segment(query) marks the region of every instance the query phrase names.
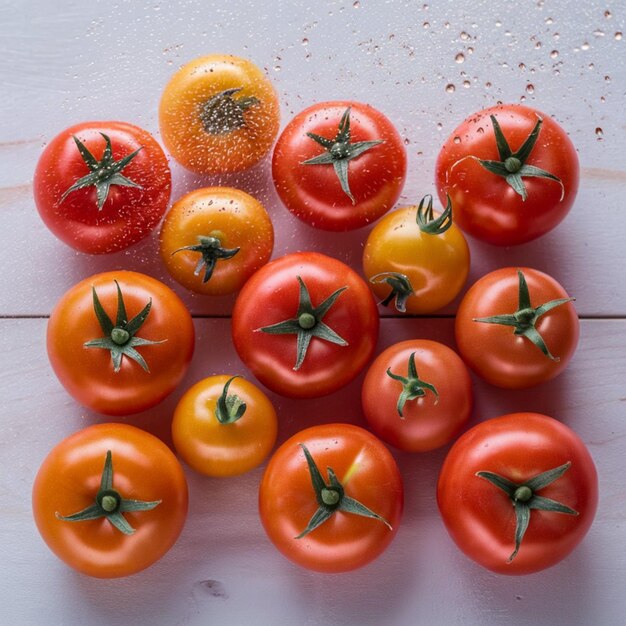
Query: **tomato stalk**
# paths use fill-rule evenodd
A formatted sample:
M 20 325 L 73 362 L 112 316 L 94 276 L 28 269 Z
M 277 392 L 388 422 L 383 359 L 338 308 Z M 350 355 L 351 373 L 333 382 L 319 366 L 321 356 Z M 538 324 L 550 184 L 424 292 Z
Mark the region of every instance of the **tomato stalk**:
M 226 383 L 216 405 L 215 411 L 215 415 L 218 421 L 222 424 L 232 424 L 242 417 L 247 408 L 246 404 L 240 397 L 235 394 L 228 394 L 229 388 L 232 382 L 237 376 L 232 376 Z
M 393 373 L 389 367 L 386 372 L 389 377 L 402 383 L 402 391 L 398 397 L 397 406 L 397 410 L 400 418 L 404 418 L 403 411 L 406 402 L 425 396 L 426 390 L 430 390 L 436 397 L 435 403 L 439 402 L 439 394 L 435 387 L 431 384 L 421 380 L 417 373 L 415 363 L 415 351 L 409 356 L 408 367 L 408 376 L 404 377 Z
M 452 203 L 449 195 L 447 195 L 447 204 L 445 209 L 438 217 L 434 217 L 433 204 L 433 200 L 432 195 L 428 194 L 421 199 L 416 214 L 416 222 L 421 232 L 433 235 L 440 235 L 447 231 L 452 225 Z
M 212 276 L 218 260 L 224 260 L 232 258 L 240 251 L 240 247 L 229 249 L 222 247 L 221 241 L 224 237 L 223 233 L 216 231 L 212 231 L 208 236 L 200 235 L 197 237 L 198 243 L 193 245 L 182 247 L 172 252 L 172 256 L 182 251 L 188 251 L 200 253 L 201 257 L 198 262 L 194 271 L 194 275 L 198 276 L 204 267 L 204 275 L 202 281 L 204 283 L 208 282 Z
M 213 96 L 201 106 L 200 117 L 204 129 L 208 134 L 215 135 L 226 135 L 246 125 L 245 116 L 245 112 L 251 107 L 259 104 L 259 100 L 253 96 L 247 97 L 235 97 L 243 88 L 239 87 L 225 90 Z

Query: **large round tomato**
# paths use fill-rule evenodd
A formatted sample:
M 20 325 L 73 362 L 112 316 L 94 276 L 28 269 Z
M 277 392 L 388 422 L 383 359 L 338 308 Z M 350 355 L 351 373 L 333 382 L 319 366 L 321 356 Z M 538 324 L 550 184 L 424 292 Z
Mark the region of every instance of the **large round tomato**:
M 270 150 L 279 128 L 279 105 L 276 93 L 271 83 L 259 68 L 249 61 L 235 56 L 215 54 L 196 59 L 183 66 L 172 78 L 165 88 L 160 104 L 159 113 L 161 135 L 166 147 L 175 159 L 188 169 L 201 173 L 223 173 L 243 170 L 255 164 Z
M 367 285 L 356 272 L 340 261 L 318 253 L 305 252 L 286 255 L 262 267 L 246 284 L 236 300 L 232 316 L 232 331 L 234 345 L 243 362 L 263 384 L 275 392 L 292 397 L 316 397 L 332 393 L 355 378 L 372 356 L 377 342 L 379 322 L 376 306 Z
M 435 449 L 451 441 L 462 429 L 470 418 L 473 404 L 472 384 L 468 371 L 460 357 L 452 350 L 443 344 L 433 341 L 416 339 L 396 343 L 382 352 L 371 365 L 364 380 L 362 391 L 362 403 L 364 415 L 369 425 L 378 436 L 395 447 L 410 452 L 420 452 Z
M 598 497 L 597 476 L 593 461 L 585 445 L 573 431 L 553 418 L 534 413 L 515 413 L 482 422 L 461 436 L 449 451 L 440 473 L 437 490 L 437 500 L 442 517 L 450 535 L 465 554 L 488 569 L 503 574 L 527 574 L 553 566 L 567 556 L 581 541 L 590 527 L 596 511 Z
M 166 445 L 156 437 L 140 429 L 125 424 L 98 424 L 79 431 L 61 442 L 51 451 L 41 466 L 34 482 L 32 497 L 34 519 L 41 536 L 52 551 L 69 566 L 87 575 L 103 578 L 124 577 L 140 571 L 156 562 L 172 547 L 181 532 L 187 515 L 188 499 L 187 485 L 181 465 Z
M 575 148 L 565 131 L 549 116 L 526 106 L 503 104 L 473 114 L 454 130 L 440 151 L 436 166 L 436 182 L 442 203 L 449 194 L 455 208 L 455 218 L 459 226 L 470 235 L 492 244 L 501 245 L 516 245 L 532 240 L 551 230 L 563 220 L 574 202 L 579 182 L 579 167 Z
M 272 171 L 276 188 L 282 201 L 292 213 L 312 226 L 331 231 L 345 231 L 361 227 L 379 218 L 395 204 L 404 185 L 406 170 L 406 152 L 401 138 L 387 117 L 372 107 L 358 102 L 338 101 L 315 104 L 298 114 L 282 132 L 274 149 Z
M 50 317 L 47 330 L 47 346 L 50 362 L 61 383 L 78 402 L 96 411 L 110 415 L 127 415 L 153 407 L 173 391 L 185 374 L 194 351 L 194 326 L 189 312 L 176 294 L 158 280 L 136 272 L 112 271 L 86 278 L 68 291 L 57 304 Z
M 231 476 L 241 474 L 259 465 L 267 456 L 275 444 L 277 433 L 277 416 L 272 404 L 265 394 L 256 386 L 243 378 L 220 375 L 204 379 L 192 386 L 182 397 L 175 410 L 172 423 L 172 431 L 174 446 L 182 459 L 195 470 L 209 476 Z
M 493 385 L 505 388 L 525 388 L 550 380 L 564 370 L 576 350 L 579 334 L 579 322 L 575 309 L 563 287 L 549 275 L 534 269 L 509 267 L 493 271 L 477 281 L 466 293 L 458 309 L 455 324 L 456 343 L 463 360 L 479 375 Z
M 379 556 L 395 536 L 403 511 L 403 486 L 400 472 L 390 452 L 375 436 L 356 426 L 345 424 L 324 424 L 303 430 L 286 441 L 271 458 L 260 485 L 259 504 L 262 523 L 271 541 L 288 558 L 304 568 L 324 572 L 344 572 L 363 566 Z
M 107 121 L 82 123 L 64 130 L 47 145 L 38 162 L 33 181 L 35 202 L 43 221 L 58 238 L 79 251 L 90 253 L 107 253 L 123 249 L 147 236 L 159 222 L 167 207 L 170 195 L 171 179 L 169 165 L 161 147 L 147 131 L 128 123 Z

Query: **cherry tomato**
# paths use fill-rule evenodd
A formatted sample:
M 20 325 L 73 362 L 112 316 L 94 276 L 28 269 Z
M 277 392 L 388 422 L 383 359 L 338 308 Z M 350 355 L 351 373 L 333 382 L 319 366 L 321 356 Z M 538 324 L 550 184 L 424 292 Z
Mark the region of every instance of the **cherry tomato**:
M 431 313 L 450 303 L 459 293 L 467 280 L 470 263 L 470 254 L 468 246 L 462 233 L 452 221 L 450 202 L 442 214 L 435 217 L 432 208 L 432 197 L 428 202 L 428 208 L 424 210 L 427 195 L 418 206 L 411 206 L 399 209 L 383 217 L 374 227 L 368 236 L 363 255 L 363 269 L 374 293 L 385 305 L 395 299 L 395 310 L 412 314 Z
M 171 187 L 171 176 L 168 162 L 160 146 L 148 132 L 136 126 L 122 122 L 83 122 L 59 133 L 46 147 L 38 162 L 33 181 L 35 202 L 40 215 L 47 227 L 63 242 L 79 251 L 93 254 L 108 253 L 126 248 L 147 236 L 160 221 L 168 205 Z
M 362 567 L 376 558 L 385 550 L 395 535 L 403 511 L 403 485 L 399 470 L 392 456 L 382 442 L 364 429 L 349 424 L 324 424 L 303 430 L 286 441 L 273 455 L 264 474 L 259 491 L 259 502 L 261 521 L 271 541 L 289 559 L 303 567 L 320 572 L 343 572 Z
M 416 339 L 397 343 L 384 350 L 374 361 L 367 372 L 362 389 L 362 403 L 364 415 L 373 432 L 388 443 L 404 451 L 415 452 L 429 451 L 448 443 L 463 429 L 470 417 L 473 404 L 472 384 L 468 371 L 460 357 L 452 350 L 443 344 L 433 341 Z
M 372 356 L 377 342 L 379 322 L 376 306 L 368 287 L 355 271 L 336 259 L 314 252 L 288 254 L 265 265 L 247 282 L 236 300 L 232 316 L 232 330 L 234 346 L 243 362 L 266 387 L 285 396 L 307 398 L 329 394 L 343 387 L 356 377 Z
M 171 275 L 186 288 L 205 295 L 225 295 L 239 290 L 250 276 L 269 260 L 273 249 L 274 235 L 272 223 L 263 205 L 249 194 L 233 188 L 212 187 L 192 191 L 176 202 L 165 218 L 160 237 L 160 250 L 162 259 Z
M 266 458 L 275 444 L 277 433 L 277 416 L 272 404 L 265 394 L 252 383 L 242 378 L 220 375 L 207 378 L 198 382 L 183 395 L 175 410 L 172 425 L 173 444 L 185 462 L 198 472 L 211 476 L 232 476 L 244 473 L 257 466 Z
M 188 490 L 182 467 L 168 447 L 155 436 L 132 426 L 121 424 L 98 424 L 79 431 L 61 442 L 51 451 L 40 467 L 33 486 L 32 501 L 35 522 L 44 541 L 57 556 L 75 570 L 93 577 L 108 578 L 128 576 L 144 569 L 159 560 L 175 543 L 186 520 L 188 504 Z
M 183 66 L 172 78 L 165 89 L 160 102 L 159 115 L 161 134 L 166 147 L 175 159 L 185 167 L 198 173 L 223 173 L 240 171 L 255 165 L 268 153 L 278 132 L 280 111 L 277 95 L 271 83 L 259 68 L 249 61 L 235 56 L 215 54 L 196 59 Z
M 465 232 L 488 243 L 505 246 L 525 243 L 543 235 L 559 224 L 566 216 L 573 204 L 579 184 L 579 166 L 575 148 L 564 130 L 550 117 L 532 108 L 520 105 L 503 104 L 481 111 L 468 117 L 450 136 L 441 149 L 436 163 L 436 182 L 442 204 L 448 193 L 455 209 L 455 220 Z
M 553 418 L 535 413 L 515 413 L 482 422 L 462 435 L 451 448 L 442 467 L 437 488 L 438 505 L 447 530 L 460 549 L 469 557 L 486 568 L 502 574 L 528 574 L 553 566 L 567 556 L 583 539 L 594 518 L 598 498 L 597 475 L 593 461 L 585 445 L 573 431 Z
M 125 415 L 151 408 L 172 392 L 184 376 L 192 357 L 194 346 L 194 329 L 191 317 L 183 303 L 173 291 L 154 278 L 136 272 L 114 271 L 99 274 L 85 279 L 66 292 L 52 312 L 47 328 L 47 346 L 50 362 L 62 385 L 79 403 L 98 412 L 110 415 Z
M 455 325 L 456 342 L 463 360 L 480 376 L 493 385 L 513 389 L 530 387 L 551 379 L 564 370 L 576 350 L 579 334 L 579 322 L 575 309 L 563 287 L 549 275 L 534 269 L 509 267 L 497 270 L 484 276 L 469 289 L 458 308 Z
M 361 227 L 379 218 L 395 204 L 403 188 L 406 172 L 406 152 L 401 137 L 387 118 L 373 107 L 356 102 L 339 101 L 315 104 L 298 114 L 282 132 L 275 147 L 272 163 L 272 172 L 276 188 L 283 203 L 296 216 L 312 226 L 331 231 L 345 231 Z

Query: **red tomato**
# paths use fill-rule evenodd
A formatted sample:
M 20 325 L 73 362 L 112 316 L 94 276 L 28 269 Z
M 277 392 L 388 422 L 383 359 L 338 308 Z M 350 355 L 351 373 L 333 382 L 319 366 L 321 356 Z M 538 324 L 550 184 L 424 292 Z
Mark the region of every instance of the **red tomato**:
M 167 160 L 161 147 L 147 131 L 125 122 L 87 122 L 70 127 L 55 137 L 47 146 L 40 158 L 34 176 L 34 192 L 37 209 L 48 228 L 65 243 L 82 252 L 98 254 L 121 250 L 146 237 L 158 224 L 168 205 L 171 186 L 171 175 Z
M 579 322 L 575 309 L 562 286 L 549 275 L 534 269 L 509 267 L 494 271 L 481 278 L 466 293 L 457 311 L 455 326 L 456 341 L 463 360 L 479 375 L 493 385 L 505 388 L 526 388 L 549 380 L 563 371 L 575 352 L 579 335 Z
M 366 283 L 350 267 L 335 259 L 313 251 L 286 255 L 265 265 L 245 285 L 237 298 L 232 315 L 232 331 L 234 345 L 241 359 L 259 380 L 270 389 L 285 396 L 307 398 L 329 394 L 344 386 L 356 377 L 372 356 L 377 342 L 379 321 L 376 305 Z
M 282 132 L 275 147 L 272 163 L 272 172 L 277 191 L 285 206 L 296 216 L 312 226 L 331 231 L 345 231 L 361 227 L 377 219 L 395 204 L 404 184 L 406 172 L 406 152 L 401 138 L 389 120 L 373 107 L 356 102 L 341 101 L 315 104 L 297 115 Z
M 96 411 L 110 415 L 125 415 L 151 408 L 171 393 L 182 379 L 190 363 L 194 347 L 194 325 L 186 307 L 174 292 L 156 279 L 136 272 L 113 270 L 84 279 L 65 294 L 52 312 L 47 328 L 47 348 L 51 364 L 62 385 L 80 403 Z M 104 309 L 104 316 L 97 313 L 100 306 Z
M 271 541 L 288 558 L 302 567 L 321 572 L 344 572 L 363 566 L 379 556 L 395 536 L 403 511 L 403 485 L 399 470 L 392 456 L 384 445 L 370 433 L 356 426 L 345 424 L 325 424 L 306 429 L 293 436 L 278 449 L 267 466 L 259 491 L 259 504 L 262 523 Z M 318 472 L 314 483 L 315 467 Z
M 39 470 L 33 486 L 32 501 L 34 518 L 41 536 L 52 551 L 71 567 L 87 575 L 102 578 L 124 577 L 140 571 L 156 562 L 172 547 L 181 532 L 187 515 L 188 495 L 186 480 L 181 465 L 166 445 L 153 435 L 132 426 L 121 424 L 98 424 L 79 431 L 61 442 L 49 453 Z M 106 479 L 107 466 L 112 474 Z
M 437 500 L 442 517 L 450 535 L 465 554 L 486 568 L 502 574 L 527 574 L 553 566 L 567 556 L 583 539 L 593 521 L 598 501 L 597 475 L 593 461 L 585 445 L 572 430 L 552 418 L 537 413 L 515 413 L 482 422 L 467 432 L 453 445 L 442 467 L 437 488 Z M 559 508 L 543 499 L 559 502 Z M 529 519 L 527 531 L 521 531 Z
M 460 432 L 470 418 L 473 404 L 472 384 L 468 371 L 460 357 L 452 350 L 443 344 L 433 341 L 416 339 L 394 344 L 381 353 L 369 368 L 362 387 L 362 405 L 365 418 L 374 432 L 385 441 L 402 450 L 416 452 L 432 450 L 449 442 Z
M 550 231 L 564 219 L 572 206 L 577 192 L 579 180 L 579 166 L 575 148 L 564 130 L 548 116 L 527 106 L 503 104 L 481 111 L 467 118 L 450 136 L 441 149 L 436 166 L 436 181 L 441 202 L 445 204 L 446 194 L 450 195 L 455 211 L 455 221 L 465 232 L 488 243 L 507 246 L 528 242 Z M 504 139 L 497 145 L 498 127 Z M 539 122 L 538 136 L 533 135 Z

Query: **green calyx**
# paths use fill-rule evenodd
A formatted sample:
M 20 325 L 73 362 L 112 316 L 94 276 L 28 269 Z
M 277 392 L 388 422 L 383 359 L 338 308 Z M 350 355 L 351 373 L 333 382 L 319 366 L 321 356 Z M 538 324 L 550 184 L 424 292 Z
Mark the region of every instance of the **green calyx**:
M 79 179 L 62 194 L 60 201 L 61 204 L 69 194 L 79 189 L 95 185 L 96 190 L 97 208 L 101 210 L 107 198 L 112 185 L 131 187 L 142 189 L 142 186 L 129 179 L 122 174 L 123 169 L 133 160 L 141 149 L 141 147 L 118 161 L 113 160 L 111 141 L 107 135 L 100 133 L 105 140 L 105 148 L 101 160 L 97 160 L 84 144 L 75 135 L 73 138 L 80 154 L 90 171 L 89 173 Z
M 259 104 L 259 100 L 254 97 L 235 97 L 243 89 L 240 87 L 225 90 L 215 95 L 203 104 L 200 113 L 200 117 L 204 130 L 211 135 L 226 135 L 246 125 L 245 112 L 251 107 Z
M 392 373 L 389 367 L 385 373 L 391 378 L 401 383 L 403 387 L 397 402 L 397 410 L 400 418 L 404 418 L 403 412 L 406 401 L 411 401 L 426 395 L 426 391 L 429 390 L 436 396 L 435 404 L 439 399 L 439 395 L 435 387 L 431 384 L 421 380 L 417 373 L 415 363 L 415 351 L 409 356 L 408 367 L 408 376 L 406 377 Z
M 135 532 L 122 513 L 129 512 L 147 511 L 153 509 L 160 504 L 162 500 L 154 501 L 145 501 L 124 499 L 113 487 L 113 472 L 112 453 L 108 449 L 106 456 L 99 489 L 96 494 L 94 503 L 81 511 L 67 516 L 56 513 L 57 519 L 68 522 L 79 522 L 99 519 L 104 517 L 118 530 L 126 535 L 131 535 Z
M 218 421 L 222 424 L 232 424 L 242 417 L 247 408 L 246 404 L 240 397 L 235 394 L 228 394 L 229 388 L 232 382 L 237 376 L 232 376 L 226 383 L 216 405 L 215 411 L 215 415 Z
M 475 476 L 485 479 L 508 495 L 515 510 L 516 519 L 515 540 L 515 546 L 514 550 L 507 560 L 507 564 L 512 562 L 519 552 L 522 541 L 530 522 L 532 510 L 539 510 L 577 516 L 579 513 L 573 509 L 557 501 L 537 495 L 537 492 L 559 479 L 571 466 L 571 461 L 560 466 L 537 475 L 529 480 L 522 483 L 516 483 L 500 475 L 487 471 L 478 471 Z
M 536 324 L 542 316 L 554 308 L 575 300 L 575 298 L 565 298 L 552 300 L 537 307 L 532 308 L 527 282 L 522 272 L 518 270 L 519 287 L 518 296 L 518 310 L 510 314 L 505 314 L 482 318 L 474 318 L 473 321 L 483 323 L 497 324 L 514 327 L 514 335 L 520 335 L 525 337 L 541 350 L 544 355 L 557 363 L 560 359 L 551 354 L 543 338 L 536 328 Z
M 332 140 L 310 132 L 306 135 L 324 148 L 326 152 L 302 162 L 302 165 L 327 165 L 332 164 L 342 189 L 352 202 L 353 205 L 357 203 L 350 189 L 348 174 L 348 168 L 349 162 L 375 146 L 385 141 L 375 140 L 350 143 L 351 134 L 350 127 L 350 107 L 348 107 L 342 115 L 336 135 Z
M 105 336 L 88 341 L 83 344 L 85 348 L 97 348 L 106 349 L 110 351 L 115 373 L 120 372 L 122 357 L 125 356 L 137 362 L 145 371 L 150 372 L 145 360 L 136 348 L 140 346 L 158 344 L 165 341 L 155 341 L 137 337 L 136 334 L 147 319 L 151 308 L 151 299 L 146 305 L 135 317 L 128 321 L 127 314 L 122 293 L 117 281 L 115 281 L 118 299 L 115 325 L 104 309 L 93 286 L 92 291 L 94 312 Z
M 207 236 L 201 235 L 197 237 L 198 244 L 182 247 L 174 251 L 172 255 L 182 251 L 189 251 L 201 254 L 194 271 L 194 275 L 198 276 L 204 268 L 204 273 L 202 281 L 204 283 L 208 282 L 212 276 L 218 260 L 224 260 L 232 258 L 240 251 L 239 247 L 231 249 L 224 248 L 221 244 L 221 237 L 216 233 L 212 233 Z
M 385 519 L 345 493 L 345 489 L 336 476 L 332 468 L 327 467 L 328 483 L 323 478 L 315 462 L 307 448 L 304 444 L 300 444 L 305 456 L 312 484 L 319 507 L 311 518 L 305 529 L 294 538 L 299 539 L 309 534 L 330 518 L 337 510 L 381 521 L 391 530 L 391 525 Z
M 304 361 L 311 341 L 314 337 L 342 346 L 349 345 L 346 341 L 322 321 L 323 318 L 341 294 L 347 287 L 338 289 L 316 307 L 313 306 L 308 289 L 301 277 L 297 275 L 297 280 L 299 284 L 299 304 L 295 317 L 256 330 L 270 334 L 295 334 L 297 338 L 297 355 L 294 370 L 298 370 Z
M 369 282 L 373 284 L 381 284 L 386 283 L 391 289 L 389 294 L 380 304 L 387 307 L 391 302 L 395 300 L 395 306 L 396 310 L 403 313 L 406 312 L 406 303 L 409 297 L 415 294 L 409 278 L 409 277 L 401 273 L 395 272 L 383 272 L 370 277 Z
M 447 195 L 447 205 L 444 211 L 436 218 L 434 217 L 433 206 L 433 200 L 432 195 L 428 194 L 420 201 L 417 211 L 416 218 L 417 224 L 421 232 L 433 235 L 440 235 L 447 231 L 452 225 L 452 204 L 449 195 Z

